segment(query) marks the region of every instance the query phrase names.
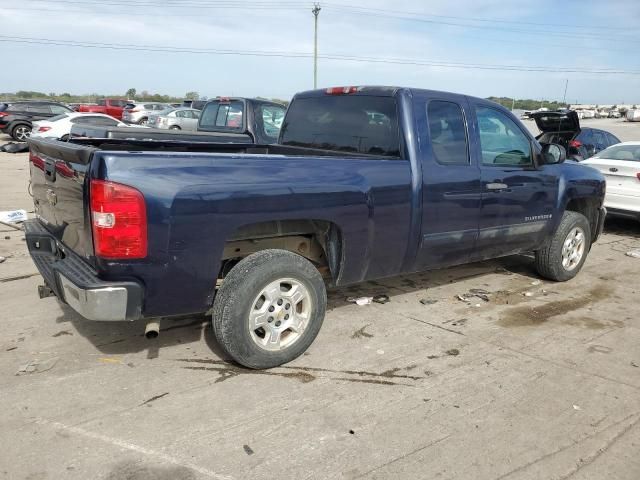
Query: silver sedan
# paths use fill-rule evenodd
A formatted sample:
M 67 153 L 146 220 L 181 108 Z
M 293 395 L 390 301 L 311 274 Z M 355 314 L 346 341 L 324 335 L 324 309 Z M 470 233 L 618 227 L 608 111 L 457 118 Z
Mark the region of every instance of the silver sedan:
M 196 131 L 201 110 L 199 110 L 188 108 L 177 108 L 175 109 L 168 109 L 161 112 L 157 115 L 149 117 L 148 126 L 153 128 L 179 130 L 192 131 Z

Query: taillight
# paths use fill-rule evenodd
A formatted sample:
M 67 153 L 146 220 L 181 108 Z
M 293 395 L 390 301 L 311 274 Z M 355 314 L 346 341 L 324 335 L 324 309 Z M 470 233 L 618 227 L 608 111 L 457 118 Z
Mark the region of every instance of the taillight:
M 6 112 L 0 112 L 0 118 L 3 117 L 7 116 L 10 114 Z
M 331 95 L 339 95 L 355 93 L 358 91 L 358 87 L 354 86 L 346 86 L 344 87 L 335 87 L 327 88 L 325 92 L 326 94 Z
M 51 127 L 45 126 L 40 126 L 37 131 L 40 132 L 45 132 L 51 130 Z
M 582 142 L 578 140 L 572 140 L 569 142 L 569 146 L 574 148 L 578 148 L 582 146 Z
M 30 151 L 29 159 L 32 164 L 37 168 L 44 171 L 44 160 L 34 153 Z
M 142 193 L 134 188 L 114 182 L 99 180 L 92 180 L 90 187 L 90 202 L 92 226 L 96 256 L 111 259 L 127 259 L 144 258 L 147 254 L 147 223 L 145 202 Z
M 640 173 L 639 171 L 636 175 L 636 176 L 638 179 L 639 181 L 640 179 Z

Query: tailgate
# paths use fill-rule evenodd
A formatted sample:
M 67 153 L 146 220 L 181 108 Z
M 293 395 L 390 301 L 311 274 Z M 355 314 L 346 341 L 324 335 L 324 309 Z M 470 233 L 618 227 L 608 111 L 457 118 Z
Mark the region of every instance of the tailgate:
M 34 200 L 35 214 L 55 237 L 80 256 L 88 258 L 93 256 L 93 249 L 91 227 L 85 195 L 85 175 L 95 148 L 56 140 L 32 138 L 28 140 L 30 148 L 30 188 Z

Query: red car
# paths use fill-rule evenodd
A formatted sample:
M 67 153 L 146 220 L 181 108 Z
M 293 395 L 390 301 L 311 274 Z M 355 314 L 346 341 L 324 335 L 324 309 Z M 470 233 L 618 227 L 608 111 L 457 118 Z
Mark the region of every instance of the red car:
M 79 112 L 102 113 L 113 117 L 117 119 L 121 120 L 124 109 L 128 102 L 123 99 L 102 99 L 95 105 L 91 105 L 81 104 L 78 109 Z

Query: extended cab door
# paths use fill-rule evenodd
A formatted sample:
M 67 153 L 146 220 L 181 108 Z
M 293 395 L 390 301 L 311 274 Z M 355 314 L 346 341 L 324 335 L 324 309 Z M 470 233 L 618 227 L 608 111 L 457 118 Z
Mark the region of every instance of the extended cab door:
M 474 116 L 479 148 L 477 154 L 481 172 L 482 200 L 478 246 L 474 260 L 489 258 L 530 250 L 540 246 L 553 224 L 558 191 L 557 165 L 537 165 L 537 143 L 521 124 L 506 112 L 489 104 L 474 103 Z
M 475 246 L 478 233 L 478 221 L 480 210 L 480 171 L 475 157 L 469 154 L 473 148 L 468 129 L 472 123 L 468 102 L 465 96 L 434 92 L 430 92 L 418 95 L 414 102 L 422 168 L 422 216 L 421 239 L 416 265 L 418 270 L 467 263 Z

